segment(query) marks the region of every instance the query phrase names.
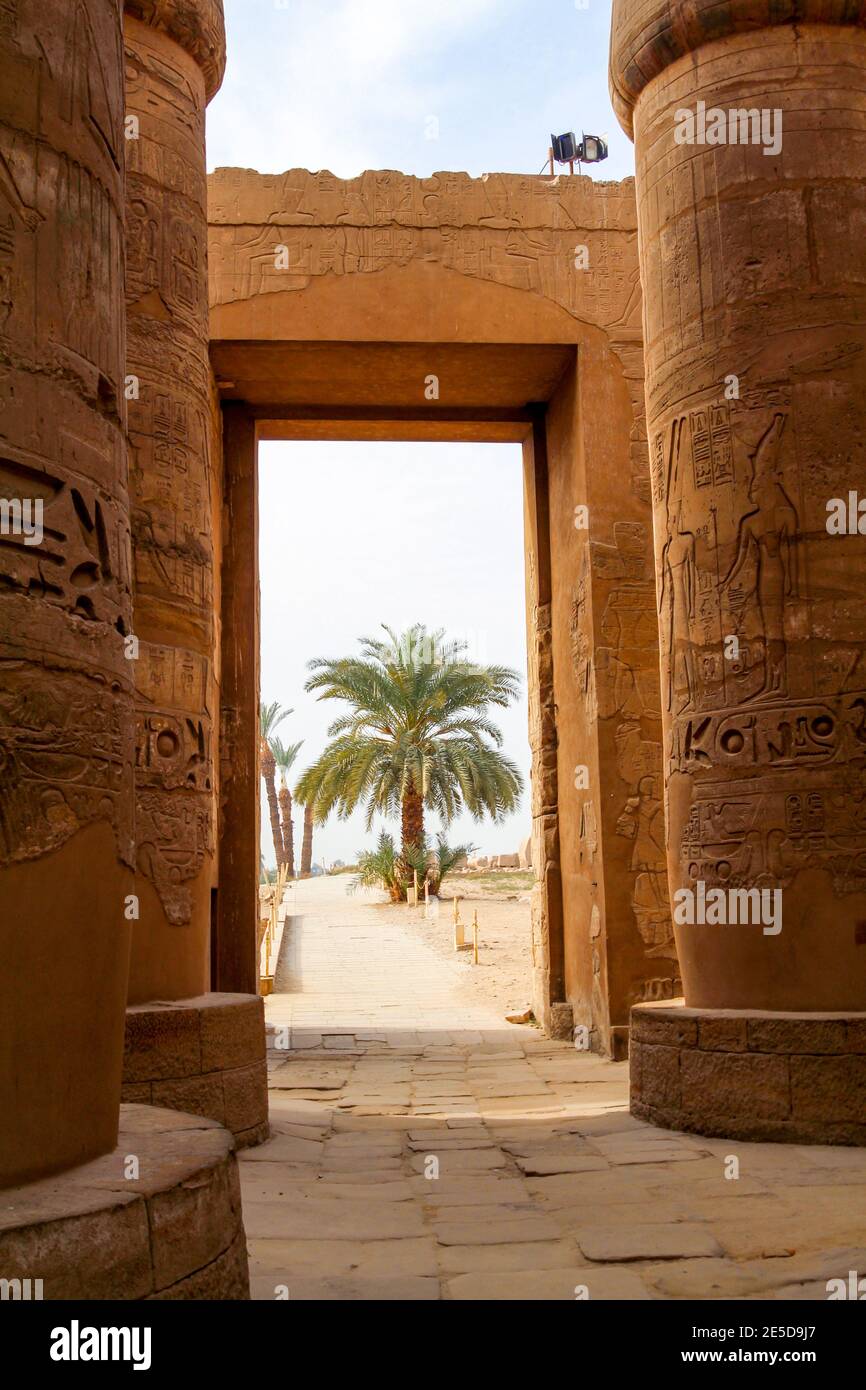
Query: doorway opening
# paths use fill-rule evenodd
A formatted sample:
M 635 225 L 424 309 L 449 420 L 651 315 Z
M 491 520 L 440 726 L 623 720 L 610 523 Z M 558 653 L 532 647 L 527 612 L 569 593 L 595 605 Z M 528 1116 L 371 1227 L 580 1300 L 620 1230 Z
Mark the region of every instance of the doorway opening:
M 516 442 L 262 441 L 257 457 L 261 604 L 260 693 L 274 762 L 264 754 L 260 806 L 262 877 L 273 881 L 283 865 L 289 932 L 279 926 L 273 950 L 273 1017 L 290 1012 L 300 1037 L 374 1030 L 485 1031 L 511 1017 L 529 1018 L 532 990 L 531 892 L 533 888 L 522 450 Z M 424 766 L 418 844 L 407 846 L 404 806 L 416 749 Z M 347 682 L 346 662 L 366 662 L 379 649 L 373 668 L 394 670 L 394 684 L 375 695 Z M 307 690 L 308 683 L 338 670 L 339 676 L 324 686 Z M 319 789 L 314 815 L 311 775 Z

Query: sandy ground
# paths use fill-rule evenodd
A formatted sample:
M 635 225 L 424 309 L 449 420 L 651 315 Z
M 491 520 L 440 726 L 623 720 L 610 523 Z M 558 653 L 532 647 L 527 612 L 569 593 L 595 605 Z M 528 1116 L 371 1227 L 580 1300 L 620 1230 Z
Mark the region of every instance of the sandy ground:
M 438 954 L 454 960 L 460 970 L 463 987 L 467 991 L 481 996 L 503 1014 L 520 1013 L 529 1006 L 531 995 L 531 943 L 529 902 L 513 902 L 478 896 L 461 900 L 460 911 L 466 941 L 471 942 L 473 912 L 478 914 L 479 964 L 474 964 L 472 951 L 454 951 L 453 901 L 444 899 L 432 904 L 428 916 L 423 908 L 393 908 L 381 909 L 405 914 L 408 929 L 419 937 Z
M 352 919 L 361 923 L 380 921 L 390 927 L 402 925 L 410 936 L 419 940 L 440 957 L 448 960 L 458 971 L 458 992 L 466 1003 L 485 1003 L 501 1016 L 525 1011 L 531 999 L 531 948 L 530 905 L 526 894 L 516 901 L 503 900 L 473 891 L 454 880 L 461 899 L 460 913 L 467 941 L 471 942 L 473 912 L 477 912 L 479 931 L 479 965 L 474 965 L 472 951 L 454 951 L 453 902 L 448 898 L 432 902 L 429 910 L 390 903 L 385 894 L 370 889 L 347 893 L 351 875 L 335 875 L 299 882 L 290 889 L 289 913 L 305 915 L 332 914 L 335 908 L 343 917 L 349 908 Z M 445 892 L 451 891 L 446 881 Z

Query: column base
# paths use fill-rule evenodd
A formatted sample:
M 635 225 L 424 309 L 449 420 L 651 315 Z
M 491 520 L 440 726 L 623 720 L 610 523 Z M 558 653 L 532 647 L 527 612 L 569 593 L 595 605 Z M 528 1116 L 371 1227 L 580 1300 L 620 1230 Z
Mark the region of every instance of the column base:
M 532 1006 L 534 1015 L 544 1033 L 550 1038 L 556 1040 L 570 1040 L 573 1035 L 573 1018 L 572 1005 L 567 1001 L 553 1001 L 549 999 L 549 988 L 546 974 L 540 970 L 536 970 L 533 975 L 532 986 Z
M 23 1281 L 8 1295 L 14 1298 L 56 1300 L 248 1300 L 249 1280 L 237 1165 L 232 1137 L 211 1120 L 148 1106 L 122 1105 L 117 1147 L 110 1153 L 53 1177 L 0 1192 L 0 1273 L 4 1279 Z M 137 1159 L 139 1178 L 126 1177 Z
M 741 1140 L 866 1146 L 866 1013 L 801 1014 L 763 1011 L 691 1009 L 682 1001 L 635 1005 L 631 1011 L 631 1114 L 661 1127 Z
M 238 1149 L 255 1145 L 269 1137 L 264 1002 L 258 995 L 211 993 L 194 998 L 134 1005 L 127 1008 L 122 1101 L 160 1106 L 210 1118 L 232 1132 Z

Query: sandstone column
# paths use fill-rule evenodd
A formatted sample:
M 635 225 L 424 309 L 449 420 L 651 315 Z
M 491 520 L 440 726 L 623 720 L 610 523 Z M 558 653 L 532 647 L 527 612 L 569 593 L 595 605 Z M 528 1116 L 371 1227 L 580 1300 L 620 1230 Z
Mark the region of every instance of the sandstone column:
M 119 0 L 24 0 L 0 6 L 0 536 L 0 1128 L 0 1187 L 58 1170 L 110 1150 L 116 1143 L 130 923 L 125 918 L 125 897 L 132 892 L 132 777 L 133 729 L 130 670 L 123 643 L 130 629 L 129 525 L 123 409 L 124 343 L 122 300 L 122 56 Z
M 136 803 L 138 920 L 134 927 L 130 978 L 125 1097 L 204 1112 L 244 1135 L 260 1131 L 266 1116 L 261 1003 L 256 996 L 210 995 L 212 899 L 216 886 L 215 830 L 218 693 L 215 545 L 221 501 L 221 448 L 208 346 L 205 108 L 223 78 L 225 43 L 222 0 L 127 0 L 125 12 L 127 155 L 127 276 L 130 478 L 133 540 L 136 710 Z
M 647 379 L 647 405 L 661 647 L 669 878 L 676 916 L 716 888 L 724 912 L 756 913 L 735 890 L 768 890 L 761 922 L 722 926 L 702 907 L 706 922 L 676 928 L 687 1010 L 678 1020 L 638 1009 L 632 1036 L 646 1044 L 635 1068 L 642 1113 L 687 1127 L 864 1142 L 866 1130 L 855 1103 L 866 1085 L 866 1027 L 856 1015 L 866 1000 L 866 537 L 828 533 L 828 502 L 866 492 L 866 260 L 862 231 L 866 217 L 866 31 L 866 5 L 814 2 L 615 0 L 610 85 L 620 119 L 635 141 Z M 659 1082 L 663 1044 L 680 1048 L 679 1066 Z M 723 1023 L 700 1012 L 739 1010 Z M 797 1015 L 761 1019 L 756 1010 Z
M 130 470 L 134 568 L 134 623 L 140 651 L 135 666 L 137 730 L 136 767 L 137 877 L 141 914 L 133 934 L 130 1001 L 198 995 L 208 988 L 208 943 L 214 856 L 214 613 L 212 496 L 215 471 L 207 329 L 205 106 L 221 80 L 225 54 L 221 5 L 210 0 L 190 6 L 127 4 L 125 18 L 127 138 L 127 292 Z

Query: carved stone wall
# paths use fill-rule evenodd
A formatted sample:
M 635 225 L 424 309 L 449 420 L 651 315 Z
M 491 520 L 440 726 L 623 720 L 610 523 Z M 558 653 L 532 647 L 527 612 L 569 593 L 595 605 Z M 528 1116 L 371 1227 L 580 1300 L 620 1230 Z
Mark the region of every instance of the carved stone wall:
M 208 177 L 212 307 L 243 303 L 248 313 L 255 297 L 311 287 L 319 277 L 366 275 L 419 263 L 436 264 L 465 276 L 515 288 L 562 306 L 573 319 L 607 328 L 616 351 L 640 353 L 640 288 L 637 269 L 633 182 L 597 183 L 588 178 L 553 178 L 494 173 L 475 180 L 464 173 L 438 173 L 424 180 L 393 171 L 367 171 L 353 180 L 339 180 L 329 173 L 294 169 L 276 176 L 223 167 Z M 635 390 L 633 404 L 639 419 L 643 417 L 642 389 Z M 578 268 L 578 247 L 586 248 L 585 266 Z M 286 250 L 277 265 L 274 251 L 282 245 Z M 501 324 L 495 339 L 508 338 Z M 342 325 L 331 326 L 340 337 Z
M 845 1010 L 866 1006 L 866 537 L 828 531 L 828 503 L 866 492 L 863 421 L 866 395 L 866 293 L 861 229 L 866 221 L 866 38 L 864 5 L 748 3 L 683 7 L 660 0 L 615 4 L 611 81 L 624 124 L 635 132 L 646 330 L 647 395 L 662 667 L 670 889 L 780 892 L 780 928 L 684 924 L 677 933 L 688 1004 L 698 1007 Z M 744 143 L 730 113 L 758 116 L 759 139 Z
M 171 6 L 127 5 L 125 25 L 127 121 L 135 121 L 127 141 L 127 270 L 130 478 L 134 551 L 135 632 L 140 644 L 135 670 L 137 727 L 136 760 L 136 839 L 142 912 L 133 935 L 130 1001 L 194 996 L 208 989 L 208 945 L 214 864 L 215 739 L 218 726 L 215 672 L 214 510 L 218 500 L 212 382 L 207 349 L 207 254 L 204 119 L 206 100 L 222 73 L 221 4 L 200 0 L 180 14 Z
M 0 9 L 0 500 L 0 1042 L 0 1185 L 36 1177 L 108 1151 L 116 1141 L 129 931 L 123 904 L 131 888 L 133 723 L 131 677 L 123 639 L 131 630 L 129 513 L 126 480 L 122 274 L 122 73 L 119 0 L 6 0 Z

